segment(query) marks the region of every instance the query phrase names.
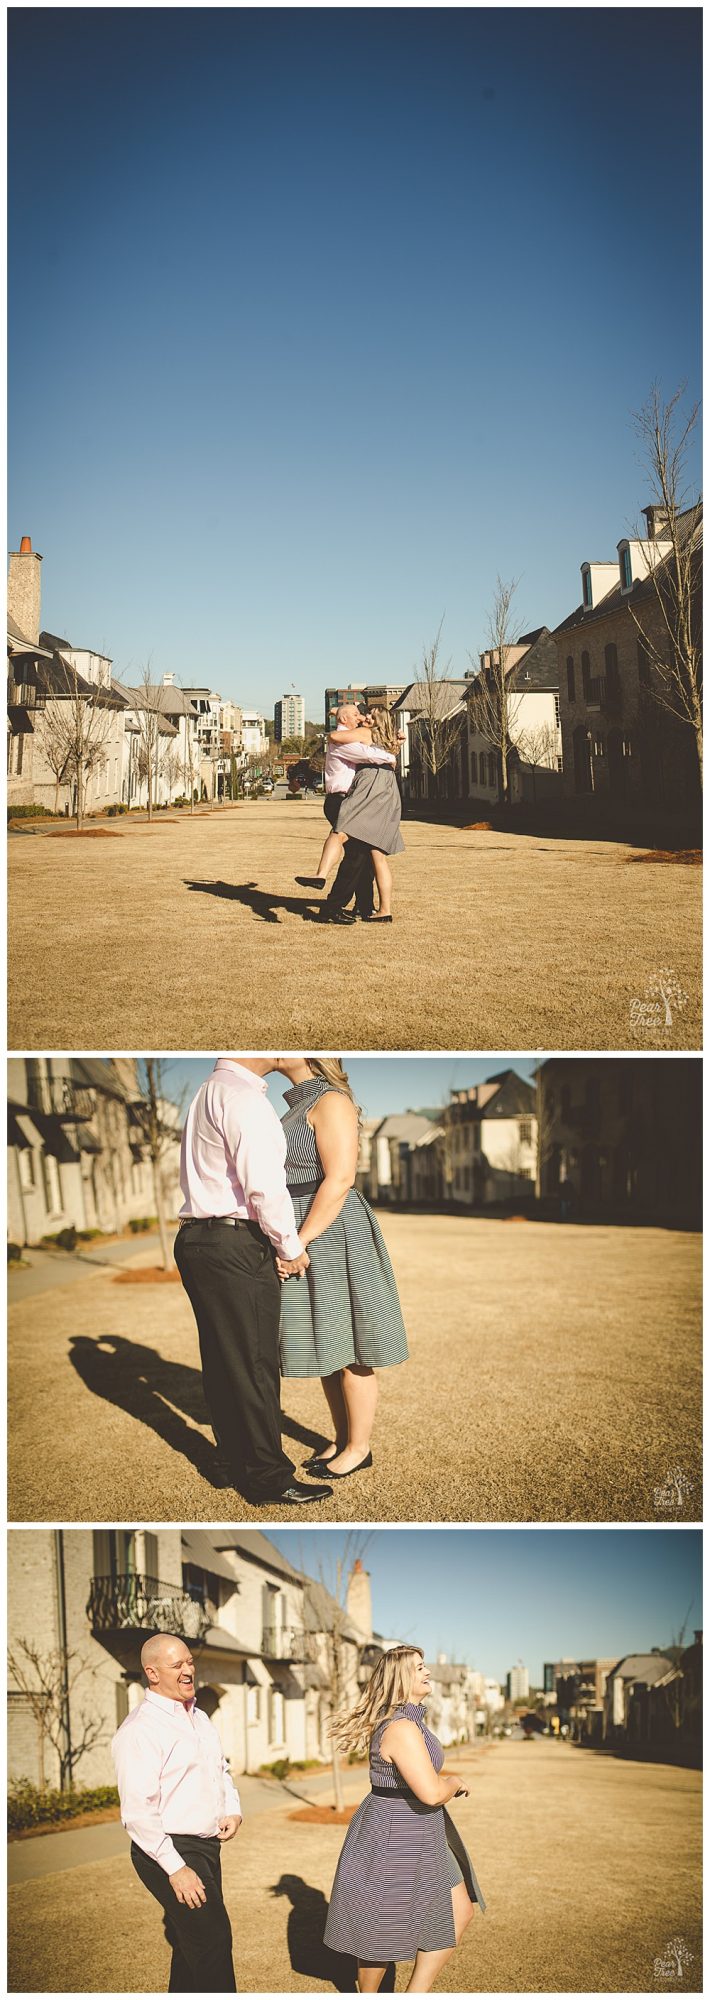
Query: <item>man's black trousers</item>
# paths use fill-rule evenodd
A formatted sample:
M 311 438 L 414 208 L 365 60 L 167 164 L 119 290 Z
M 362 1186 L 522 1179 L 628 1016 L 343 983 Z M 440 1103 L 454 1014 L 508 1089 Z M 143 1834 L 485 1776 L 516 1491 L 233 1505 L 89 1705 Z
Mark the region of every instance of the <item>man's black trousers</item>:
M 189 1221 L 180 1228 L 175 1245 L 175 1261 L 197 1321 L 205 1394 L 211 1422 L 220 1452 L 243 1495 L 259 1505 L 280 1495 L 288 1484 L 294 1468 L 281 1447 L 279 1348 L 280 1288 L 271 1247 L 255 1222 L 246 1222 L 234 1228 L 218 1221 Z
M 349 837 L 345 845 L 344 856 L 326 901 L 329 908 L 341 910 L 346 908 L 354 896 L 358 913 L 362 917 L 372 916 L 374 908 L 374 868 L 370 849 L 362 843 Z M 324 805 L 324 811 L 330 825 L 336 829 L 340 809 L 344 795 L 327 793 Z
M 224 1993 L 237 1991 L 232 1955 L 232 1931 L 222 1895 L 220 1843 L 218 1839 L 175 1834 L 172 1838 L 184 1864 L 194 1870 L 202 1881 L 207 1901 L 197 1909 L 178 1902 L 168 1876 L 160 1865 L 133 1842 L 130 1850 L 132 1863 L 140 1879 L 164 1908 L 166 1934 L 173 1951 L 168 1991 L 182 1993 Z

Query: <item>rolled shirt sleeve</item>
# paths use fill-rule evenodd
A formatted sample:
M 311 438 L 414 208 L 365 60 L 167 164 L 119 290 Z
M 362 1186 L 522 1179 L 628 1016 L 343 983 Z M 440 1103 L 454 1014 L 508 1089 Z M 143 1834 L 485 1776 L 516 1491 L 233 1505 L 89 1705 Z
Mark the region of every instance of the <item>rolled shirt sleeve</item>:
M 160 1757 L 158 1748 L 144 1737 L 128 1737 L 119 1732 L 113 1741 L 112 1748 L 120 1800 L 122 1823 L 136 1845 L 155 1860 L 169 1877 L 185 1865 L 170 1836 L 164 1831 L 158 1810 L 160 1795 Z
M 255 1093 L 248 1098 L 240 1096 L 238 1110 L 227 1098 L 224 1111 L 224 1134 L 233 1156 L 237 1174 L 247 1201 L 264 1233 L 280 1256 L 289 1261 L 300 1257 L 304 1251 L 297 1232 L 293 1205 L 287 1188 L 285 1171 L 286 1141 L 280 1121 L 268 1100 Z
M 226 1759 L 222 1759 L 222 1773 L 224 1796 L 224 1811 L 226 1815 L 231 1816 L 242 1817 L 242 1812 L 239 1794 L 233 1782 Z
M 346 762 L 354 764 L 363 763 L 379 763 L 393 765 L 397 762 L 395 755 L 378 746 L 370 744 L 359 743 L 355 742 L 336 743 L 337 755 Z

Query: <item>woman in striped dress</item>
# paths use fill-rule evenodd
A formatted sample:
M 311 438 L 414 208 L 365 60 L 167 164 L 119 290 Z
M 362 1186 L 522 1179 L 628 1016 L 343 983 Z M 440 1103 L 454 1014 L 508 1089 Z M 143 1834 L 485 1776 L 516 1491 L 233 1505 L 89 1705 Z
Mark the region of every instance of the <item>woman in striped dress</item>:
M 407 1360 L 408 1347 L 393 1270 L 377 1220 L 355 1184 L 358 1150 L 358 1112 L 345 1070 L 337 1059 L 281 1058 L 276 1065 L 293 1085 L 285 1094 L 289 1108 L 282 1121 L 287 1141 L 286 1176 L 300 1239 L 309 1254 L 310 1266 L 300 1279 L 287 1279 L 282 1268 L 281 1371 L 284 1377 L 320 1377 L 334 1426 L 335 1438 L 305 1468 L 335 1481 L 372 1466 L 371 1439 L 377 1400 L 376 1369 Z
M 333 1950 L 357 1957 L 359 1992 L 378 1992 L 387 1966 L 393 1961 L 415 1959 L 407 1991 L 428 1992 L 471 1921 L 476 1903 L 484 1911 L 485 1903 L 468 1853 L 445 1807 L 453 1797 L 469 1795 L 456 1778 L 441 1778 L 444 1752 L 426 1725 L 424 1704 L 430 1691 L 430 1678 L 420 1649 L 400 1645 L 383 1655 L 353 1711 L 335 1716 L 331 1731 L 339 1750 L 359 1753 L 369 1745 L 371 1790 L 348 1827 L 335 1878 L 323 1941 Z

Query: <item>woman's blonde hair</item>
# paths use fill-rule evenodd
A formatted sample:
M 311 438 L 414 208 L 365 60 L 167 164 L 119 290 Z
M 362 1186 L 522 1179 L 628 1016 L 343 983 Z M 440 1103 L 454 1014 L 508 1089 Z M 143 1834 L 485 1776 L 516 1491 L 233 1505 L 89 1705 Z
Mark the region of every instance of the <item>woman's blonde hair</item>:
M 400 1705 L 408 1701 L 416 1662 L 424 1659 L 423 1650 L 415 1646 L 402 1645 L 393 1648 L 383 1655 L 375 1667 L 365 1688 L 354 1708 L 337 1711 L 330 1721 L 329 1732 L 337 1748 L 344 1752 L 363 1753 L 368 1750 L 373 1732 L 377 1724 L 390 1717 Z
M 388 708 L 378 708 L 373 713 L 373 718 L 371 728 L 372 741 L 375 746 L 390 752 L 396 756 L 399 750 L 399 734 L 397 720 Z
M 360 1126 L 362 1117 L 361 1108 L 357 1103 L 347 1074 L 339 1058 L 317 1058 L 309 1056 L 305 1058 L 309 1069 L 314 1076 L 321 1078 L 333 1088 L 342 1092 L 349 1097 L 355 1108 Z

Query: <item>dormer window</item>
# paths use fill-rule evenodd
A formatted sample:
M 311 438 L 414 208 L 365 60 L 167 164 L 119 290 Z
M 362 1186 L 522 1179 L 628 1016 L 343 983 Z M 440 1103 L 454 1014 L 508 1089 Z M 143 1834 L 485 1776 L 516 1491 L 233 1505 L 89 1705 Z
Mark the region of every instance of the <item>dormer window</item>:
M 620 566 L 621 586 L 622 590 L 630 590 L 632 586 L 632 571 L 631 556 L 628 544 L 623 544 L 620 553 Z
M 590 572 L 588 568 L 584 568 L 582 572 L 583 590 L 583 603 L 585 608 L 592 608 L 592 588 Z

